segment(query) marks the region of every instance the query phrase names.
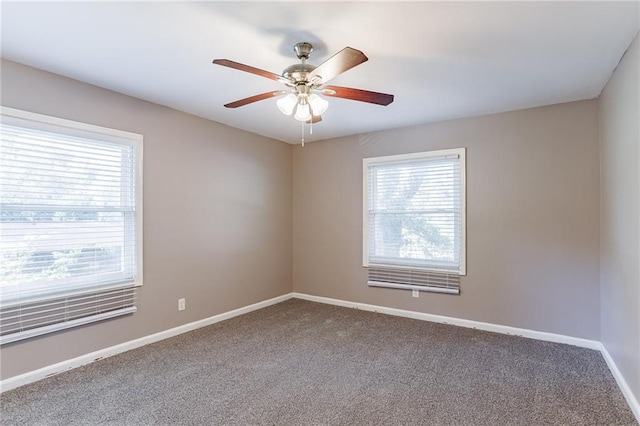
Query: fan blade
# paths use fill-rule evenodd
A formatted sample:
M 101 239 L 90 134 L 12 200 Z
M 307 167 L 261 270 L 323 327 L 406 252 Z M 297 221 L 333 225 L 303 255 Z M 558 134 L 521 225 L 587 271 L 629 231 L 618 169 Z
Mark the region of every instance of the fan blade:
M 214 59 L 213 64 L 224 66 L 235 69 L 261 76 L 270 79 L 283 83 L 291 83 L 290 80 L 280 75 L 250 66 L 226 59 Z
M 308 75 L 308 81 L 312 82 L 314 78 L 321 78 L 321 84 L 324 84 L 340 74 L 368 60 L 364 53 L 358 50 L 348 47 L 346 47 L 331 57 L 320 65 Z
M 242 106 L 259 101 L 282 95 L 289 92 L 282 90 L 280 91 L 276 91 L 259 94 L 233 102 L 224 105 L 224 107 L 229 108 L 236 108 Z
M 393 102 L 394 98 L 394 95 L 352 88 L 335 86 L 327 86 L 322 89 L 323 96 L 335 97 L 370 103 L 386 106 Z
M 319 122 L 322 121 L 322 116 L 312 116 L 312 119 L 311 119 L 305 122 L 308 124 L 314 124 Z

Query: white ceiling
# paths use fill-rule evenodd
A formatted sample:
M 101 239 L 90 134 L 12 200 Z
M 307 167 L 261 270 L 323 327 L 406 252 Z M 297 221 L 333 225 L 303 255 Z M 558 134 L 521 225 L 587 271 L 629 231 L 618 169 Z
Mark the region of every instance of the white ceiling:
M 526 108 L 597 97 L 623 54 L 640 28 L 640 3 L 634 2 L 261 2 L 2 2 L 2 57 L 170 107 L 268 137 L 292 143 L 300 143 L 301 124 L 277 111 L 274 98 L 235 109 L 222 108 L 225 103 L 283 87 L 273 80 L 210 64 L 215 57 L 229 59 L 280 74 L 284 68 L 298 61 L 291 49 L 296 42 L 309 41 L 316 47 L 309 62 L 317 65 L 347 45 L 363 51 L 370 60 L 334 79 L 331 84 L 395 94 L 395 102 L 387 107 L 333 98 L 322 122 L 314 126 L 310 141 L 455 118 Z

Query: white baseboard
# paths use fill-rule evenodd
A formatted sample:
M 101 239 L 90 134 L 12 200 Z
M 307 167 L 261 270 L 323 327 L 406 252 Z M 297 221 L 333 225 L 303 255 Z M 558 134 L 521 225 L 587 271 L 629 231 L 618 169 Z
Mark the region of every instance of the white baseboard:
M 292 293 L 284 295 L 253 304 L 197 321 L 123 343 L 54 364 L 29 372 L 0 381 L 0 393 L 76 368 L 118 354 L 172 337 L 228 319 L 279 303 L 292 298 Z
M 504 334 L 520 336 L 533 339 L 566 344 L 597 350 L 601 350 L 602 344 L 598 341 L 557 334 L 489 323 L 412 311 L 355 302 L 352 302 L 294 292 L 293 297 L 305 300 L 368 311 L 404 317 L 438 323 L 453 325 L 468 328 L 472 328 Z
M 640 424 L 640 403 L 631 390 L 631 389 L 626 381 L 603 343 L 601 346 L 600 350 L 609 368 L 617 383 L 631 410 Z

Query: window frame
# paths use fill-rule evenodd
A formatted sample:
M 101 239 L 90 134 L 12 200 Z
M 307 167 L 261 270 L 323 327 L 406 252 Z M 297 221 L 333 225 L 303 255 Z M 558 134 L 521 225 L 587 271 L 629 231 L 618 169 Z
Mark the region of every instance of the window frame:
M 417 270 L 466 276 L 466 148 L 457 148 L 447 149 L 395 155 L 363 158 L 363 232 L 363 267 L 378 267 L 408 270 Z M 373 165 L 399 164 L 420 162 L 420 160 L 433 160 L 444 157 L 457 156 L 460 166 L 460 211 L 459 268 L 453 269 L 434 268 L 425 266 L 390 263 L 370 262 L 369 252 L 369 168 Z
M 135 226 L 135 235 L 134 239 L 136 268 L 131 274 L 132 279 L 127 279 L 127 272 L 109 274 L 114 279 L 89 285 L 82 283 L 82 276 L 76 279 L 68 280 L 72 285 L 60 291 L 42 292 L 30 297 L 12 297 L 0 291 L 3 296 L 1 305 L 3 308 L 26 303 L 38 302 L 67 296 L 69 297 L 93 293 L 100 291 L 132 287 L 138 287 L 143 286 L 143 135 L 75 121 L 2 106 L 0 106 L 0 126 L 7 125 L 50 132 L 65 136 L 86 138 L 101 143 L 119 144 L 134 147 L 136 156 L 134 169 L 135 175 L 134 197 L 135 201 L 135 208 L 133 219 Z M 34 287 L 47 288 L 52 286 L 48 284 L 34 284 Z M 126 196 L 129 191 L 123 191 L 122 196 Z

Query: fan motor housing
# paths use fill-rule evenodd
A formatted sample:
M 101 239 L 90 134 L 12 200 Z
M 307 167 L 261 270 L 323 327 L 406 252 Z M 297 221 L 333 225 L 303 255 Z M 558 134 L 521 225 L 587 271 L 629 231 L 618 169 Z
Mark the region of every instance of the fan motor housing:
M 308 74 L 312 72 L 316 67 L 312 65 L 308 64 L 295 64 L 288 67 L 283 71 L 282 75 L 283 77 L 291 79 L 297 83 L 303 82 L 307 82 L 307 78 Z

